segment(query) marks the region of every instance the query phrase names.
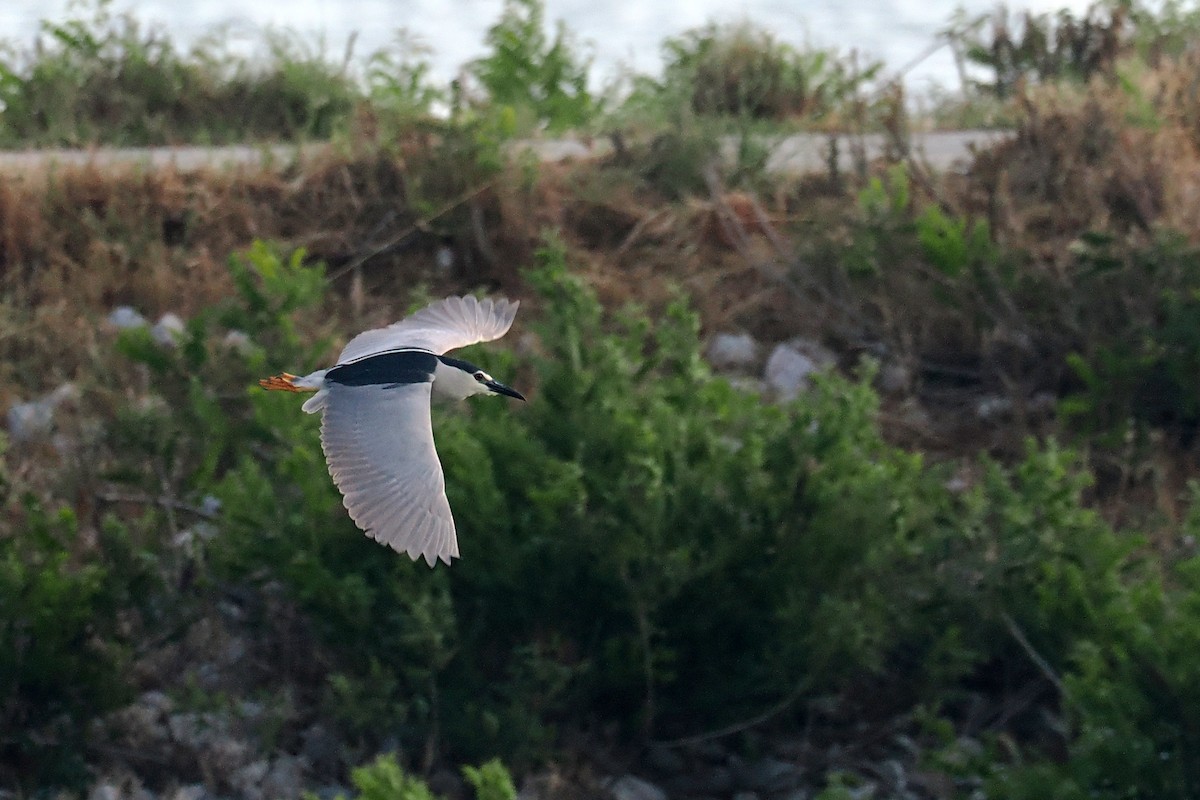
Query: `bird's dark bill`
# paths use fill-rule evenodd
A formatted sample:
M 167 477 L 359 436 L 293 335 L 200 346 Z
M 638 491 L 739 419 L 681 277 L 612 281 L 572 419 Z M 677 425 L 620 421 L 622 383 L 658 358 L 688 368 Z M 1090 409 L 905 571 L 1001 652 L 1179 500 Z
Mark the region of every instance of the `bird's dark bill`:
M 492 392 L 525 401 L 525 397 L 515 390 L 503 384 L 493 380 L 489 381 L 485 384 Z

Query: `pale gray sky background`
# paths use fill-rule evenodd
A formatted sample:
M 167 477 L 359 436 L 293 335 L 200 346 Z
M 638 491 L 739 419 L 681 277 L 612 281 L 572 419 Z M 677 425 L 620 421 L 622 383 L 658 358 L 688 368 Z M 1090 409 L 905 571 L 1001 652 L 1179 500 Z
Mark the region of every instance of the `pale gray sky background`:
M 786 42 L 860 51 L 864 56 L 883 59 L 890 70 L 897 70 L 927 49 L 959 5 L 973 15 L 995 10 L 997 0 L 964 0 L 958 4 L 923 0 L 861 0 L 857 2 L 811 2 L 780 0 L 545 0 L 549 20 L 563 19 L 581 41 L 591 46 L 599 79 L 612 74 L 621 63 L 641 72 L 656 73 L 661 65 L 659 45 L 664 38 L 710 21 L 747 18 L 771 29 Z M 233 21 L 250 30 L 266 25 L 291 28 L 308 36 L 323 32 L 331 52 L 341 54 L 350 33 L 358 30 L 356 51 L 360 56 L 388 43 L 397 28 L 406 27 L 433 49 L 436 76 L 443 80 L 452 76 L 460 65 L 482 54 L 484 32 L 499 16 L 503 0 L 196 0 L 184 3 L 160 0 L 114 1 L 114 11 L 133 10 L 142 21 L 162 24 L 177 42 L 185 45 L 219 24 Z M 59 20 L 67 17 L 70 0 L 0 0 L 0 38 L 28 45 L 43 18 Z M 950 54 L 944 48 L 908 74 L 915 87 L 936 80 L 951 87 L 957 83 Z M 1066 7 L 1079 12 L 1089 4 L 1083 0 L 1015 0 L 1010 8 L 1051 11 Z

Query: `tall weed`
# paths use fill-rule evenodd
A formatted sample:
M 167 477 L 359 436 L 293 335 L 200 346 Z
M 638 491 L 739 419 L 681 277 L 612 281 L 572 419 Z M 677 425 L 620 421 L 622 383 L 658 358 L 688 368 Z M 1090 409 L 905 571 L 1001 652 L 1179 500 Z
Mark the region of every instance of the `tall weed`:
M 576 44 L 563 23 L 559 22 L 553 38 L 548 37 L 545 28 L 545 8 L 543 0 L 506 0 L 500 19 L 488 31 L 486 41 L 492 52 L 470 65 L 471 72 L 483 87 L 492 103 L 510 108 L 520 117 L 528 116 L 530 122 L 554 132 L 580 127 L 589 121 L 595 110 L 595 101 L 588 88 L 589 60 L 578 53 Z
M 66 22 L 43 21 L 35 46 L 27 52 L 9 51 L 0 66 L 0 144 L 10 147 L 95 144 L 148 145 L 200 142 L 205 144 L 240 143 L 276 139 L 328 138 L 347 118 L 359 93 L 350 77 L 326 58 L 320 47 L 311 47 L 290 33 L 266 33 L 266 52 L 259 62 L 229 53 L 219 35 L 203 40 L 196 51 L 185 55 L 161 29 L 144 30 L 132 13 L 114 14 L 111 0 L 98 0 L 80 5 Z
M 712 23 L 666 40 L 663 46 L 666 63 L 662 86 L 685 86 L 691 108 L 696 114 L 780 120 L 802 117 L 816 119 L 833 114 L 844 107 L 881 70 L 882 64 L 874 62 L 860 68 L 835 52 L 816 48 L 798 49 L 777 40 L 771 32 L 747 22 L 730 25 Z

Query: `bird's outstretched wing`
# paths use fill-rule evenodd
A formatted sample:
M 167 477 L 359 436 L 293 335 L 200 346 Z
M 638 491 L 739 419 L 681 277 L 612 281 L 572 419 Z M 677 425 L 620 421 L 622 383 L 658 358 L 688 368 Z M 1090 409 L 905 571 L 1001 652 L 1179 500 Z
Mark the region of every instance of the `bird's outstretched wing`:
M 434 303 L 402 320 L 387 327 L 365 331 L 356 336 L 345 346 L 338 359 L 339 365 L 367 356 L 402 347 L 424 349 L 440 355 L 448 351 L 480 342 L 491 341 L 504 335 L 512 325 L 519 303 L 506 300 L 478 299 L 472 296 L 453 297 Z
M 451 510 L 445 494 L 443 473 L 434 445 L 430 412 L 431 382 L 413 384 L 350 386 L 333 383 L 329 386 L 321 426 L 321 441 L 332 478 L 341 492 L 350 517 L 370 536 L 415 560 L 422 555 L 431 567 L 439 558 L 449 564 L 459 553 Z

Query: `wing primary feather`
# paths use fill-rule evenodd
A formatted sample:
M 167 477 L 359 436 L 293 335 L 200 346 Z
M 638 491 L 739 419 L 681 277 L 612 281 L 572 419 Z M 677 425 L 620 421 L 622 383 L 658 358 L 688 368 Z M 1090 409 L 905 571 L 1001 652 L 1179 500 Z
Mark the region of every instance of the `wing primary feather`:
M 490 341 L 502 336 L 510 329 L 519 306 L 519 301 L 485 299 L 481 301 L 472 296 L 453 297 L 431 304 L 402 320 L 387 327 L 366 331 L 351 339 L 339 356 L 338 364 L 343 365 L 374 354 L 403 349 L 424 350 L 440 355 L 448 351 L 480 342 Z
M 321 438 L 331 475 L 342 494 L 345 507 L 353 520 L 372 538 L 412 557 L 434 562 L 458 555 L 453 519 L 445 493 L 443 475 L 434 444 L 429 407 L 431 384 L 422 382 L 387 389 L 377 385 L 349 385 L 332 382 L 322 420 Z

